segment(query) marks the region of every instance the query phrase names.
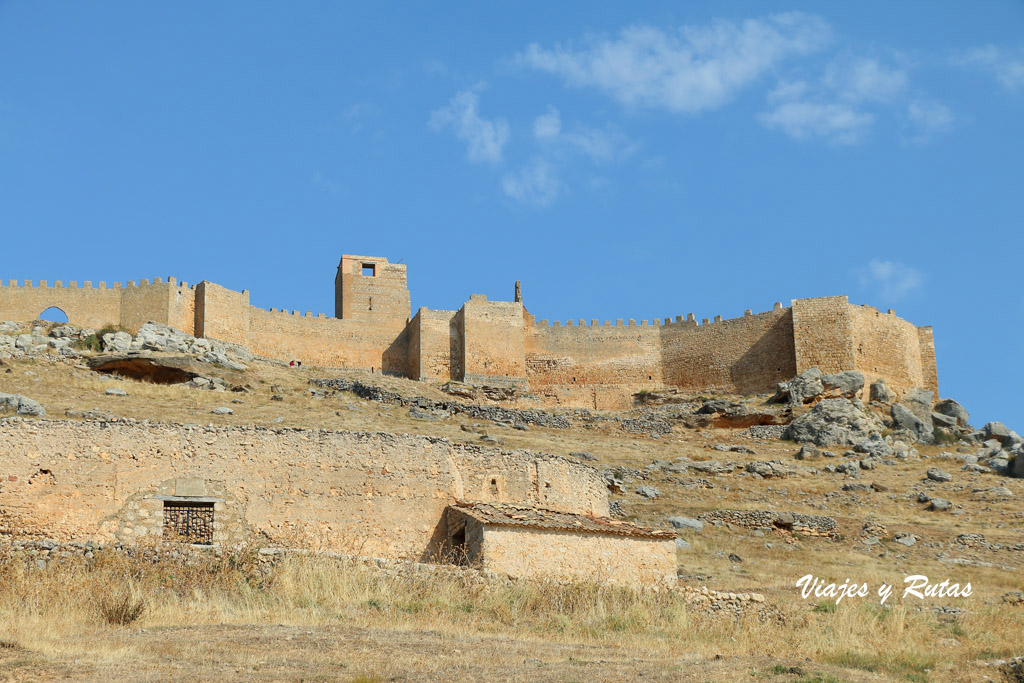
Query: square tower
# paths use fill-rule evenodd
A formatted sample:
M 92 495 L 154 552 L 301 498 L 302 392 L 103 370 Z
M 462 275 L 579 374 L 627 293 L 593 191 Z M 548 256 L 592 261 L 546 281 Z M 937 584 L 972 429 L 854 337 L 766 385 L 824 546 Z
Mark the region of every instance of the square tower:
M 407 286 L 405 264 L 390 264 L 387 258 L 367 256 L 343 255 L 339 264 L 335 283 L 336 301 L 336 318 L 373 322 L 404 327 L 411 314 L 410 296 Z

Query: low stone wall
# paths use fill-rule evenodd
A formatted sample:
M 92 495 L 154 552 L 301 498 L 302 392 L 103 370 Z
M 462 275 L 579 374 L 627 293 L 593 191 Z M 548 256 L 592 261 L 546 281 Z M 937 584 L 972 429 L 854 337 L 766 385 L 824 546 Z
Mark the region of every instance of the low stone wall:
M 517 577 L 544 576 L 561 580 L 592 580 L 599 583 L 613 583 L 629 585 L 670 585 L 676 582 L 676 561 L 675 540 L 669 539 L 573 532 L 522 527 L 484 526 L 482 542 L 483 567 L 492 571 Z
M 702 514 L 698 518 L 711 523 L 723 523 L 747 528 L 781 530 L 809 536 L 829 537 L 833 538 L 837 536 L 839 531 L 838 523 L 833 518 L 821 515 L 809 515 L 797 513 L 762 510 L 731 510 L 723 509 L 710 511 Z
M 192 500 L 213 506 L 213 543 L 229 545 L 250 537 L 357 554 L 406 559 L 430 558 L 443 538 L 442 517 L 445 507 L 457 500 L 519 503 L 568 512 L 608 516 L 607 487 L 597 470 L 561 457 L 460 444 L 436 438 L 396 434 L 140 423 L 83 422 L 0 418 L 0 533 L 71 541 L 126 542 L 163 534 L 165 506 Z

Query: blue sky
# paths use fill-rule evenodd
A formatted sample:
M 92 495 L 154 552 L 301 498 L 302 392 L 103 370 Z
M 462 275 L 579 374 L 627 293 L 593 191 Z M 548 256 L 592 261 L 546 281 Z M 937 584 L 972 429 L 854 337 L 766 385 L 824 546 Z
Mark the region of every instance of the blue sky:
M 1024 300 L 1020 266 L 1024 212 L 1024 4 L 1019 2 L 707 3 L 327 3 L 37 3 L 0 0 L 0 279 L 124 281 L 168 275 L 250 289 L 253 305 L 332 313 L 334 271 L 341 253 L 381 255 L 407 263 L 414 307 L 457 308 L 472 292 L 510 300 L 515 279 L 522 280 L 525 304 L 538 318 L 734 317 L 796 298 L 842 294 L 935 329 L 941 394 L 964 402 L 977 425 L 997 418 L 1022 431 Z

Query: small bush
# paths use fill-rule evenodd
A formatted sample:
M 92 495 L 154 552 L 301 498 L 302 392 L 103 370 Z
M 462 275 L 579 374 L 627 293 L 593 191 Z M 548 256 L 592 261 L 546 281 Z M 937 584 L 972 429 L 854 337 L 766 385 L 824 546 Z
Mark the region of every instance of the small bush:
M 101 615 L 106 623 L 117 626 L 126 626 L 138 620 L 145 610 L 145 602 L 134 597 L 130 591 L 123 591 L 120 595 L 106 596 L 101 599 L 99 607 Z

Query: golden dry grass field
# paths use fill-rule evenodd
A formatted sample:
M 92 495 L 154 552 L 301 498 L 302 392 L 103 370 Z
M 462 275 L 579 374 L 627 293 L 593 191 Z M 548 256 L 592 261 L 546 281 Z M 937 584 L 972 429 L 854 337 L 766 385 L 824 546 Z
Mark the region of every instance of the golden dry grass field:
M 313 557 L 290 558 L 271 568 L 256 569 L 240 550 L 235 563 L 214 559 L 195 565 L 108 558 L 90 569 L 71 564 L 40 570 L 5 560 L 0 575 L 0 676 L 13 680 L 87 679 L 184 680 L 748 680 L 752 681 L 1001 680 L 1000 669 L 987 663 L 1024 654 L 1024 606 L 1003 600 L 1007 593 L 1024 590 L 1024 537 L 1024 480 L 960 470 L 953 445 L 916 447 L 922 456 L 863 472 L 858 481 L 882 490 L 841 491 L 849 479 L 836 474 L 798 472 L 785 478 L 759 479 L 736 469 L 724 475 L 678 474 L 648 464 L 682 458 L 736 462 L 780 460 L 798 470 L 826 464 L 794 460 L 797 444 L 752 438 L 740 429 L 689 429 L 679 424 L 660 438 L 625 432 L 612 422 L 595 422 L 567 430 L 535 427 L 522 431 L 457 415 L 432 421 L 410 417 L 408 409 L 363 400 L 348 392 L 312 397 L 308 379 L 326 377 L 356 379 L 407 395 L 452 400 L 429 384 L 356 372 L 290 367 L 258 361 L 241 373 L 223 373 L 232 383 L 249 385 L 249 393 L 219 392 L 101 377 L 73 359 L 2 360 L 0 392 L 25 394 L 45 405 L 49 419 L 65 419 L 65 410 L 95 410 L 125 417 L 181 423 L 259 425 L 426 434 L 479 444 L 483 432 L 497 440 L 496 448 L 523 448 L 562 455 L 586 450 L 597 469 L 622 468 L 623 491 L 613 495 L 627 519 L 665 529 L 669 515 L 694 517 L 713 509 L 762 509 L 829 515 L 841 525 L 837 540 L 706 524 L 702 532 L 680 532 L 691 547 L 678 552 L 680 582 L 722 591 L 763 593 L 779 618 L 712 618 L 695 613 L 678 595 L 577 585 L 557 586 L 525 582 L 487 586 L 450 577 L 396 578 Z M 795 581 L 807 573 L 833 582 L 867 582 L 873 594 L 840 602 L 801 597 Z M 901 598 L 904 576 L 916 574 L 973 586 L 969 598 Z M 117 598 L 144 606 L 139 617 L 124 626 L 103 616 Z M 953 501 L 954 512 L 929 511 L 916 498 L 922 490 Z M 984 534 L 988 547 L 972 548 L 954 542 L 964 533 Z M 950 483 L 928 482 L 924 470 L 935 465 L 954 475 Z M 884 581 L 897 587 L 884 610 L 873 590 Z M 874 542 L 861 532 L 868 521 L 885 527 Z M 640 485 L 654 486 L 661 494 L 652 500 L 635 494 Z M 917 535 L 913 548 L 892 540 L 899 531 Z M 754 454 L 714 450 L 715 445 L 745 445 Z M 112 385 L 127 390 L 127 397 L 105 395 Z M 218 406 L 232 407 L 233 415 L 210 414 Z M 1006 487 L 1010 495 L 992 495 L 992 487 Z

